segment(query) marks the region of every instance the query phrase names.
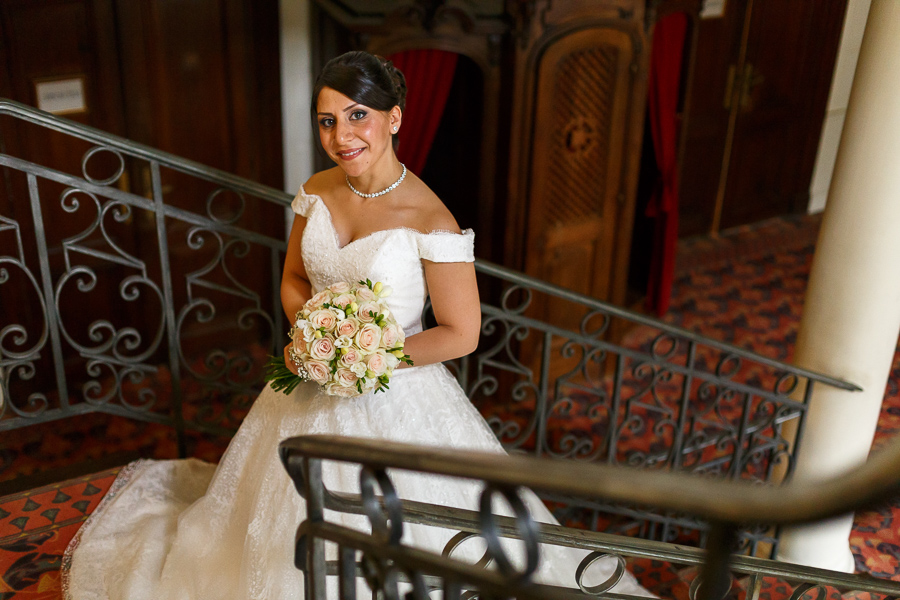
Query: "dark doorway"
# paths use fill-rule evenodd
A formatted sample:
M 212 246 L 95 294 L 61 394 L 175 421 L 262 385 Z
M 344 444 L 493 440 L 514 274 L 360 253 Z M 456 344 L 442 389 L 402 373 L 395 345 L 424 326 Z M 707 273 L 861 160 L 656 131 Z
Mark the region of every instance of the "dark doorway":
M 442 118 L 421 177 L 424 182 L 441 198 L 457 220 L 461 228 L 474 228 L 477 234 L 489 235 L 490 223 L 480 223 L 478 210 L 481 155 L 480 157 L 484 90 L 482 72 L 472 59 L 459 55 L 453 82 Z

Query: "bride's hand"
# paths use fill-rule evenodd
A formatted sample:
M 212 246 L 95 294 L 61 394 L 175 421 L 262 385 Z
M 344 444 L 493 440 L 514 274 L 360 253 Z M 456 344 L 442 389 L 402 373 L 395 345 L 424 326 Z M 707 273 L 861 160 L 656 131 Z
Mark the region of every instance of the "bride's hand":
M 292 344 L 289 344 L 285 346 L 283 353 L 286 367 L 290 370 L 293 374 L 298 375 L 298 367 L 294 363 L 290 356 L 289 351 L 292 347 Z

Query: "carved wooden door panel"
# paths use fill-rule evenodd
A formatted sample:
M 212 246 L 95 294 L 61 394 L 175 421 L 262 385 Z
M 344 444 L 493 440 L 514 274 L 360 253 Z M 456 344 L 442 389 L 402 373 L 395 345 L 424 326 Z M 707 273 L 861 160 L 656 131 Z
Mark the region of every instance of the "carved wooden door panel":
M 536 69 L 536 101 L 534 105 L 534 134 L 530 160 L 525 255 L 525 272 L 542 279 L 601 299 L 612 299 L 615 255 L 621 231 L 619 221 L 620 201 L 625 195 L 623 170 L 632 86 L 634 52 L 631 36 L 620 30 L 598 27 L 577 31 L 556 41 L 545 50 Z M 544 316 L 563 326 L 577 328 L 581 315 L 570 315 L 550 303 Z

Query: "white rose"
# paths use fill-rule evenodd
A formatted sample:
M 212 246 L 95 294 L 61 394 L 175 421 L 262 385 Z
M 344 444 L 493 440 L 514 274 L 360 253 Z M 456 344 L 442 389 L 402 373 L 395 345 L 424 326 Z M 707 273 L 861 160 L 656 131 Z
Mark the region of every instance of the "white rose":
M 347 368 L 338 368 L 334 376 L 335 382 L 340 385 L 346 387 L 353 387 L 355 388 L 358 377 L 354 372 Z
M 306 320 L 302 320 L 303 324 L 299 332 L 303 339 L 307 342 L 312 342 L 315 338 L 316 327 L 313 324 Z
M 309 347 L 309 354 L 314 358 L 320 360 L 329 361 L 335 357 L 335 349 L 333 340 L 330 337 L 326 336 L 314 340 Z
M 334 344 L 336 348 L 348 348 L 352 346 L 353 342 L 351 338 L 347 336 L 341 335 L 335 339 Z
M 336 327 L 336 331 L 339 335 L 351 337 L 357 333 L 360 325 L 358 319 L 351 317 L 341 320 Z
M 333 305 L 338 307 L 345 308 L 355 301 L 355 296 L 350 293 L 345 293 L 335 297 L 332 301 Z
M 380 312 L 380 308 L 378 304 L 374 302 L 366 302 L 360 306 L 357 315 L 358 319 L 363 323 L 371 323 Z
M 323 329 L 326 331 L 332 331 L 338 322 L 336 315 L 331 310 L 325 309 L 319 309 L 311 313 L 308 320 L 318 329 Z
M 380 313 L 386 318 L 390 316 L 391 315 L 391 311 L 390 310 L 385 303 L 381 302 L 378 303 Z
M 304 363 L 304 366 L 309 374 L 310 378 L 317 383 L 321 385 L 325 384 L 328 380 L 330 375 L 330 369 L 326 362 L 315 360 L 311 360 Z
M 376 297 L 374 293 L 366 286 L 357 286 L 354 291 L 358 299 L 366 302 L 370 301 L 374 301 Z
M 366 364 L 360 361 L 353 364 L 348 368 L 357 376 L 361 378 L 366 374 L 367 368 Z
M 340 364 L 348 368 L 357 363 L 361 362 L 363 357 L 359 350 L 355 348 L 351 347 L 346 350 L 346 352 L 341 356 L 340 360 Z
M 400 359 L 393 355 L 388 353 L 385 357 L 387 364 L 387 371 L 391 372 L 401 363 Z
M 372 323 L 367 323 L 361 327 L 355 338 L 356 345 L 364 352 L 369 353 L 376 351 L 381 341 L 381 331 L 379 327 Z
M 305 306 L 312 310 L 319 308 L 324 304 L 330 300 L 332 296 L 328 291 L 321 291 L 313 296 L 310 300 L 306 302 Z
M 325 393 L 332 396 L 347 397 L 357 396 L 358 392 L 355 387 L 347 387 L 334 383 L 329 383 L 324 386 Z
M 368 370 L 371 371 L 374 376 L 377 377 L 385 373 L 388 367 L 388 362 L 386 355 L 383 351 L 379 351 L 368 357 L 367 366 Z
M 382 331 L 382 342 L 385 348 L 390 349 L 396 348 L 400 342 L 400 334 L 397 326 L 393 324 L 388 324 Z
M 341 282 L 337 282 L 328 287 L 330 291 L 336 294 L 343 294 L 349 291 L 351 287 L 349 283 L 343 281 Z

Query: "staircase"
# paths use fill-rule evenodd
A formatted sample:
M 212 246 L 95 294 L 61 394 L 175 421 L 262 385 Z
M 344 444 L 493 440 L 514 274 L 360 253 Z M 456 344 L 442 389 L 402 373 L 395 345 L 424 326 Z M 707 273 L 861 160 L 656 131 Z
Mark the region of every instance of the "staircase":
M 37 164 L 26 157 L 0 153 L 4 179 L 0 199 L 0 293 L 6 313 L 0 331 L 0 433 L 54 427 L 93 415 L 105 415 L 173 432 L 172 453 L 184 456 L 203 439 L 225 439 L 236 428 L 259 389 L 264 358 L 286 342 L 277 288 L 286 247 L 280 222 L 292 198 L 287 194 L 10 101 L 0 100 L 0 131 L 65 141 L 82 149 L 81 157 L 55 157 L 53 164 Z M 622 477 L 666 477 L 675 472 L 705 476 L 724 490 L 743 489 L 747 482 L 766 484 L 791 473 L 802 435 L 792 443 L 783 432 L 785 422 L 798 420 L 801 434 L 809 396 L 818 384 L 857 390 L 853 384 L 804 370 L 560 288 L 492 263 L 476 261 L 483 315 L 482 340 L 477 351 L 448 365 L 515 460 L 559 460 L 579 476 L 640 468 Z M 695 576 L 705 554 L 696 548 L 735 544 L 739 552 L 729 564 L 735 583 L 730 594 L 781 596 L 764 581 L 819 582 L 841 590 L 876 590 L 858 577 L 812 572 L 766 560 L 777 548 L 777 519 L 736 519 L 752 525 L 729 529 L 723 543 L 709 519 L 717 517 L 715 506 L 694 511 L 664 494 L 650 502 L 626 495 L 534 482 L 563 524 L 597 532 L 576 535 L 583 547 L 619 554 L 662 595 L 694 598 L 701 588 Z M 101 458 L 66 467 L 79 475 L 77 482 L 43 488 L 70 496 L 101 488 L 87 475 L 105 466 Z M 39 556 L 33 536 L 56 529 L 53 518 L 37 533 L 29 519 L 18 532 L 4 528 L 0 542 Z M 18 518 L 7 507 L 35 501 L 20 485 L 20 494 L 4 498 L 5 527 Z M 637 326 L 653 333 L 641 347 L 622 345 L 623 335 Z M 133 193 L 128 173 L 150 173 L 148 195 Z M 75 510 L 65 526 L 72 526 L 95 506 L 88 502 Z M 564 323 L 538 317 L 566 313 Z M 175 183 L 191 179 L 190 196 Z

